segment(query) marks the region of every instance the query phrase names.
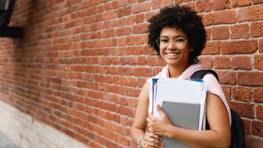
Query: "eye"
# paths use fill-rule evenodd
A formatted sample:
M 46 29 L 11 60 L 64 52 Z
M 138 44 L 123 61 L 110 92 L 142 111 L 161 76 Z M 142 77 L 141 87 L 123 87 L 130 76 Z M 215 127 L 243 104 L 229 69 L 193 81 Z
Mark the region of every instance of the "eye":
M 169 40 L 167 39 L 162 39 L 159 41 L 164 42 L 169 42 Z
M 184 42 L 186 40 L 182 38 L 179 38 L 174 40 L 177 42 Z

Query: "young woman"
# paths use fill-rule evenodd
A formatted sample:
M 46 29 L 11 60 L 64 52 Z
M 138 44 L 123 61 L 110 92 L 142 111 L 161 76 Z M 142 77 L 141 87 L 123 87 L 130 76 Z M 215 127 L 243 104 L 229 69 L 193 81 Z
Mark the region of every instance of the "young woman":
M 206 74 L 203 80 L 207 84 L 208 88 L 206 102 L 207 120 L 211 129 L 207 130 L 190 130 L 184 129 L 171 125 L 168 117 L 162 110 L 158 104 L 157 107 L 161 117 L 157 118 L 152 115 L 149 106 L 151 106 L 151 79 L 148 79 L 143 87 L 139 97 L 139 101 L 133 125 L 132 124 L 131 135 L 132 139 L 137 143 L 139 147 L 146 148 L 153 148 L 166 147 L 161 141 L 163 136 L 178 140 L 192 147 L 202 147 L 215 148 L 213 147 L 225 148 L 230 146 L 231 138 L 231 116 L 229 107 L 226 101 L 225 97 L 219 84 L 215 77 L 211 74 Z M 201 61 L 197 59 L 205 46 L 206 40 L 206 33 L 200 16 L 186 7 L 181 7 L 177 5 L 172 7 L 167 7 L 161 10 L 159 14 L 154 16 L 149 20 L 148 35 L 149 40 L 148 43 L 167 64 L 163 69 L 156 77 L 165 77 L 181 79 L 189 79 L 196 70 L 205 69 Z M 148 124 L 149 131 L 145 132 Z

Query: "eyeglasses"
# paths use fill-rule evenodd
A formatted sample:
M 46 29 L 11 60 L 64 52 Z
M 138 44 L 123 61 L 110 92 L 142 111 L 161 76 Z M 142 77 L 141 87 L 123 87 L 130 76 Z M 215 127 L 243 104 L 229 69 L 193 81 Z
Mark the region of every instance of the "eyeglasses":
M 176 48 L 181 49 L 185 47 L 187 40 L 183 37 L 177 37 L 173 39 L 170 39 L 166 37 L 161 37 L 156 40 L 158 46 L 163 49 L 168 47 L 169 43 L 170 45 L 170 40 L 172 40 L 172 42 Z

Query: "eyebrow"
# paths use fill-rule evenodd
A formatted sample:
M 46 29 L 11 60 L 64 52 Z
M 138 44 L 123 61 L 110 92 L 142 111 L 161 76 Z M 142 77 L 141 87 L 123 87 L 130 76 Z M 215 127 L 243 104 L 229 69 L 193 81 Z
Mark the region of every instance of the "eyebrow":
M 182 37 L 187 38 L 183 35 L 178 35 L 173 38 Z M 163 37 L 170 38 L 168 36 L 160 36 Z

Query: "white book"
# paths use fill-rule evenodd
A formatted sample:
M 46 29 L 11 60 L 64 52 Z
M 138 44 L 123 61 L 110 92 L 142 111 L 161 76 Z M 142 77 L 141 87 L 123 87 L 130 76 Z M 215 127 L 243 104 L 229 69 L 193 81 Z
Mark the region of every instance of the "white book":
M 157 104 L 161 105 L 163 101 L 185 102 L 201 104 L 200 105 L 199 120 L 198 130 L 200 130 L 204 128 L 205 121 L 204 121 L 206 113 L 205 112 L 205 104 L 207 88 L 207 84 L 203 82 L 192 81 L 179 79 L 167 78 L 159 78 L 155 91 L 156 95 L 154 95 L 153 112 L 155 117 L 160 117 L 160 115 L 156 107 Z

